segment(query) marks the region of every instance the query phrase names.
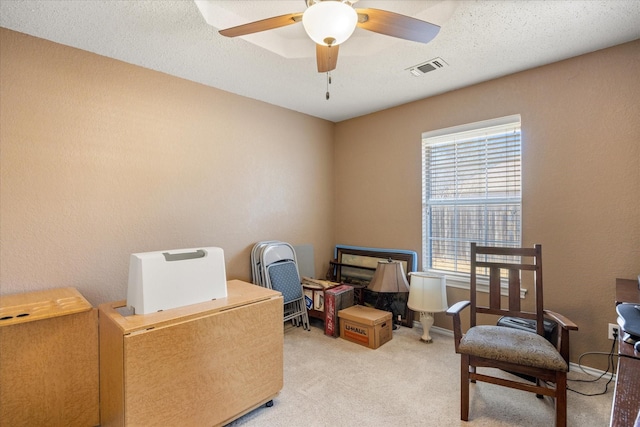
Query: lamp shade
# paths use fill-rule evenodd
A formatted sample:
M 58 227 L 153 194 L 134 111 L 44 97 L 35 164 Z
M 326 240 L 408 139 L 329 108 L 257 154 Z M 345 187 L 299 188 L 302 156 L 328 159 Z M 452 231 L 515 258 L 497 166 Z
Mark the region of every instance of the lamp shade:
M 421 273 L 411 273 L 411 281 L 410 292 L 407 304 L 410 309 L 414 311 L 430 313 L 441 312 L 448 309 L 446 293 L 446 276 L 438 276 Z
M 384 293 L 404 293 L 409 292 L 409 285 L 406 278 L 402 264 L 398 261 L 379 261 L 376 270 L 372 279 L 368 286 L 368 289 L 375 292 Z
M 325 0 L 314 4 L 307 8 L 303 14 L 302 20 L 305 30 L 311 39 L 317 44 L 328 46 L 333 46 L 341 44 L 351 36 L 355 29 L 358 19 L 357 13 L 353 7 L 340 1 Z

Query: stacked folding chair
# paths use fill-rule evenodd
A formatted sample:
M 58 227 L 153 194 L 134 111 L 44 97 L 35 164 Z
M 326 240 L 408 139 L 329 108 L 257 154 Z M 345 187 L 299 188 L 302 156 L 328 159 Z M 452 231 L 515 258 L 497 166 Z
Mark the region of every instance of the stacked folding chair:
M 284 322 L 291 320 L 293 324 L 299 326 L 301 323 L 306 330 L 310 329 L 303 291 L 298 269 L 295 251 L 290 244 L 278 241 L 263 241 L 254 245 L 251 254 L 252 280 L 254 284 L 282 292 L 284 303 Z

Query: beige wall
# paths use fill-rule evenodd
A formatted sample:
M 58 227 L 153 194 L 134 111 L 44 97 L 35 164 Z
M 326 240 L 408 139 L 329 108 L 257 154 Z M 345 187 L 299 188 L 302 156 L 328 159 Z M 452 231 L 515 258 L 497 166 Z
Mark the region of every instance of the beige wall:
M 498 79 L 341 123 L 336 124 L 336 234 L 338 243 L 421 250 L 421 132 L 520 113 L 522 118 L 523 164 L 523 245 L 542 243 L 546 307 L 563 313 L 579 325 L 580 331 L 572 336 L 572 360 L 585 351 L 609 351 L 612 342 L 606 339 L 607 323 L 615 322 L 614 291 L 616 277 L 636 278 L 640 270 L 640 40 L 627 44 Z M 449 303 L 468 298 L 468 291 L 449 289 Z M 605 367 L 604 357 L 583 359 L 587 365 Z M 436 325 L 450 328 L 449 318 L 440 313 L 436 318 Z M 430 84 L 428 74 L 423 83 Z
M 75 285 L 93 304 L 125 298 L 129 253 L 142 251 L 216 245 L 224 248 L 228 277 L 249 280 L 249 251 L 256 241 L 271 239 L 314 244 L 316 275 L 323 275 L 335 244 L 421 250 L 420 134 L 425 131 L 519 113 L 523 123 L 523 242 L 543 244 L 547 307 L 562 312 L 580 325 L 580 331 L 573 336 L 573 360 L 583 351 L 607 351 L 606 324 L 616 320 L 613 305 L 615 277 L 635 277 L 640 271 L 640 41 L 638 41 L 336 124 L 103 57 L 0 28 L 0 294 Z M 467 292 L 450 288 L 449 302 L 467 298 Z M 449 328 L 448 319 L 439 313 L 435 324 Z M 585 359 L 587 365 L 604 367 L 603 359 Z
M 228 278 L 250 279 L 250 249 L 256 241 L 276 239 L 296 244 L 313 243 L 317 271 L 325 271 L 333 249 L 333 128 L 332 123 L 149 70 L 4 29 L 0 29 L 0 294 L 67 286 L 76 287 L 94 304 L 125 298 L 129 258 L 133 252 L 219 245 L 224 249 Z

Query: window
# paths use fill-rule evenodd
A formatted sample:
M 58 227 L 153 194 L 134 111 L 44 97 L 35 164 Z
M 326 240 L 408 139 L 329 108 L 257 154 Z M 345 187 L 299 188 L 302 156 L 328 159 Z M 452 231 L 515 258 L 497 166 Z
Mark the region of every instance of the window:
M 423 269 L 465 274 L 470 272 L 470 241 L 485 246 L 519 247 L 521 243 L 521 149 L 520 115 L 498 119 L 430 132 L 423 133 L 422 152 L 423 192 L 422 199 L 423 218 L 422 251 Z

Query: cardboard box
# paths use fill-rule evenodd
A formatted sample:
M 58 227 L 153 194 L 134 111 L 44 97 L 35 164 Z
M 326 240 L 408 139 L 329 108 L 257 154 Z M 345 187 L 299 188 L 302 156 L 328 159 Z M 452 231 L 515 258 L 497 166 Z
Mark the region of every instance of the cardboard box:
M 360 305 L 356 305 L 349 308 L 345 309 L 339 311 L 338 315 L 340 319 L 340 337 L 345 339 L 370 348 L 375 349 L 392 339 L 392 313 Z
M 324 289 L 313 289 L 304 287 L 303 290 L 304 291 L 305 303 L 307 310 L 324 311 Z
M 340 328 L 339 323 L 338 312 L 343 309 L 353 306 L 354 300 L 354 290 L 352 286 L 346 285 L 341 285 L 333 288 L 327 289 L 324 293 L 325 325 L 325 334 L 334 337 L 338 337 L 340 333 Z

